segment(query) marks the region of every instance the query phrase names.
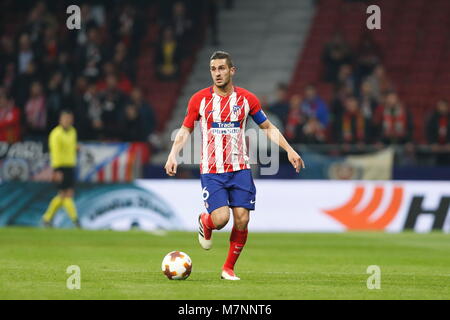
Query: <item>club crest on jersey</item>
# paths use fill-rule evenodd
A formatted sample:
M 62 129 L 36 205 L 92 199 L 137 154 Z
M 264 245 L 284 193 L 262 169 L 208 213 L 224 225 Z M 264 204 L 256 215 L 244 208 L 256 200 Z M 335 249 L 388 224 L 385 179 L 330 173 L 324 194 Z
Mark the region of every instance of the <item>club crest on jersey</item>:
M 232 110 L 234 114 L 238 116 L 240 114 L 242 106 L 236 105 L 234 106 L 233 106 Z

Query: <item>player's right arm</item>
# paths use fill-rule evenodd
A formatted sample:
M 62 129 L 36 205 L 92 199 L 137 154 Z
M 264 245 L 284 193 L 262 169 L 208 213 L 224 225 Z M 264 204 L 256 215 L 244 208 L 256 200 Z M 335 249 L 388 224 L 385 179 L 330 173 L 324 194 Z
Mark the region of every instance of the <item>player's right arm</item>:
M 53 181 L 57 183 L 61 182 L 63 177 L 61 172 L 57 171 L 54 170 L 57 167 L 59 154 L 59 150 L 58 139 L 57 130 L 53 129 L 50 134 L 48 143 L 49 147 L 50 160 L 51 168 L 53 169 L 52 178 Z
M 165 166 L 166 173 L 170 176 L 174 176 L 176 173 L 177 168 L 178 164 L 176 158 L 176 157 L 180 151 L 181 151 L 185 144 L 190 134 L 193 130 L 193 128 L 190 128 L 183 125 L 179 130 L 176 136 L 170 152 L 166 163 Z
M 176 136 L 164 168 L 169 176 L 175 176 L 178 164 L 176 158 L 178 154 L 184 146 L 190 134 L 194 129 L 195 122 L 200 118 L 199 112 L 199 108 L 200 102 L 197 93 L 191 97 L 189 102 L 185 118 L 181 127 Z

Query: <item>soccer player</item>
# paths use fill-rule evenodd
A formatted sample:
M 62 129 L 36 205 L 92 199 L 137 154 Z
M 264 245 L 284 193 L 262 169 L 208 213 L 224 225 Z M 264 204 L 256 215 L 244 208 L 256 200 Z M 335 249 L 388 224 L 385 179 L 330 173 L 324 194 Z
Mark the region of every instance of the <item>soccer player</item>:
M 53 180 L 57 183 L 58 193 L 51 201 L 48 208 L 43 217 L 43 221 L 45 226 L 49 227 L 54 216 L 61 206 L 65 209 L 75 226 L 80 227 L 77 215 L 76 207 L 73 199 L 74 193 L 75 173 L 77 146 L 77 134 L 76 130 L 73 126 L 73 115 L 71 111 L 63 111 L 60 113 L 59 125 L 52 130 L 49 136 L 49 146 L 51 165 L 53 169 Z
M 230 238 L 230 245 L 228 255 L 222 270 L 221 278 L 228 280 L 240 280 L 234 272 L 234 266 L 247 240 L 250 211 L 255 209 L 256 195 L 256 189 L 252 178 L 245 139 L 245 125 L 249 114 L 270 139 L 281 146 L 287 153 L 288 158 L 297 173 L 304 167 L 304 163 L 300 156 L 294 150 L 279 131 L 266 117 L 256 96 L 247 90 L 233 85 L 232 79 L 236 71 L 229 53 L 217 51 L 210 57 L 210 69 L 213 85 L 199 91 L 192 96 L 188 104 L 187 112 L 182 125 L 176 136 L 165 166 L 166 173 L 170 176 L 175 176 L 177 168 L 177 162 L 176 157 L 183 147 L 194 128 L 194 121 L 200 121 L 202 136 L 202 153 L 200 166 L 202 191 L 203 199 L 208 213 L 201 213 L 198 218 L 199 224 L 199 233 L 198 237 L 200 244 L 204 249 L 209 250 L 212 246 L 212 231 L 222 229 L 229 221 L 231 207 L 233 215 L 234 222 Z

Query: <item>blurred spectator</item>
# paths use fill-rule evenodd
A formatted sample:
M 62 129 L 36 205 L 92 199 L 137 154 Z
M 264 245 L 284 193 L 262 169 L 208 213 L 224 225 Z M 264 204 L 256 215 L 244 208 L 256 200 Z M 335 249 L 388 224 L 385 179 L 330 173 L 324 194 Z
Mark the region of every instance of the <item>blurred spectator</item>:
M 378 136 L 379 142 L 387 144 L 403 144 L 411 142 L 413 127 L 411 115 L 400 102 L 397 93 L 390 91 L 385 95 L 384 104 L 379 106 L 376 111 L 375 118 L 375 122 L 377 126 Z
M 6 36 L 2 36 L 0 42 L 0 84 L 4 87 L 9 91 L 11 88 L 14 82 L 16 74 L 16 56 L 14 50 L 14 44 L 11 38 Z
M 149 135 L 153 133 L 156 129 L 157 125 L 156 118 L 153 107 L 149 103 L 145 101 L 142 95 L 142 91 L 138 88 L 134 88 L 131 93 L 130 100 L 133 105 L 136 106 L 141 118 L 145 128 L 144 133 L 144 139 L 148 139 Z
M 356 89 L 357 81 L 353 72 L 353 67 L 349 64 L 344 64 L 339 68 L 338 77 L 336 83 L 338 87 L 345 86 L 349 88 L 352 94 L 356 94 Z
M 97 27 L 91 27 L 87 32 L 87 40 L 85 44 L 78 48 L 77 57 L 77 63 L 83 74 L 87 78 L 95 80 L 99 76 L 100 72 L 100 66 L 105 56 L 103 49 L 101 38 Z
M 427 136 L 429 144 L 437 144 L 441 145 L 450 144 L 450 117 L 449 106 L 448 101 L 442 99 L 437 102 L 436 108 L 432 114 L 428 122 L 427 129 Z
M 0 93 L 0 141 L 11 143 L 15 142 L 20 141 L 21 136 L 20 119 L 20 112 L 18 108 L 14 106 L 11 100 L 8 99 L 5 93 Z
M 58 25 L 57 21 L 54 15 L 48 11 L 45 1 L 38 1 L 35 6 L 31 9 L 26 26 L 24 31 L 30 35 L 30 39 L 33 44 L 37 44 L 41 42 L 45 27 L 56 28 Z
M 14 62 L 8 62 L 1 66 L 2 69 L 0 75 L 1 82 L 0 82 L 8 92 L 10 92 L 14 83 L 16 74 L 15 66 Z
M 329 115 L 328 108 L 326 104 L 323 99 L 319 96 L 314 85 L 309 85 L 305 87 L 305 98 L 302 103 L 302 109 L 305 114 L 310 118 L 316 118 L 320 123 L 323 128 L 327 127 L 329 120 Z
M 276 95 L 276 99 L 273 103 L 268 106 L 268 111 L 277 117 L 280 122 L 285 123 L 286 123 L 287 117 L 289 111 L 290 105 L 289 107 L 288 91 L 288 87 L 287 85 L 283 83 L 279 83 L 277 87 Z
M 74 73 L 72 70 L 71 61 L 70 61 L 68 52 L 62 50 L 59 54 L 57 64 L 55 70 L 55 72 L 59 72 L 61 75 L 62 79 L 61 81 L 62 85 L 62 89 L 63 95 L 67 96 L 71 94 L 72 90 L 72 78 Z
M 177 40 L 186 51 L 190 51 L 189 47 L 191 44 L 191 33 L 193 25 L 191 20 L 186 11 L 185 4 L 181 1 L 176 1 L 173 5 L 172 11 L 172 15 L 170 24 L 173 26 L 174 34 Z
M 358 103 L 357 97 L 350 96 L 345 99 L 344 108 L 344 112 L 340 116 L 335 118 L 333 132 L 333 136 L 336 142 L 347 144 L 358 144 L 363 145 L 369 143 L 372 134 L 371 129 L 372 127 L 371 122 L 371 118 L 366 118 L 363 113 Z
M 331 106 L 330 113 L 331 113 L 333 117 L 340 117 L 344 111 L 345 107 L 344 106 L 346 98 L 352 95 L 353 94 L 350 87 L 344 86 L 346 85 L 343 85 L 336 87 L 333 99 L 331 102 Z
M 124 8 L 119 11 L 121 11 L 117 16 L 117 21 L 116 19 L 118 25 L 113 28 L 117 33 L 117 37 L 116 41 L 123 41 L 129 43 L 134 39 L 132 39 L 136 13 L 136 10 L 134 6 L 130 4 L 125 4 Z
M 391 81 L 389 80 L 384 68 L 382 65 L 377 65 L 374 70 L 374 72 L 365 79 L 365 81 L 369 82 L 372 89 L 372 94 L 377 101 L 381 101 L 382 98 L 385 93 L 393 88 Z
M 436 159 L 436 165 L 450 165 L 450 115 L 449 104 L 447 100 L 442 99 L 437 102 L 436 108 L 432 114 L 427 124 L 426 129 L 426 133 L 429 145 L 431 144 L 432 151 L 437 152 Z
M 47 125 L 47 114 L 45 97 L 41 83 L 36 81 L 31 84 L 30 92 L 30 96 L 28 100 L 25 105 L 25 112 L 26 132 L 29 139 L 35 140 L 39 140 L 44 139 L 46 133 Z
M 166 26 L 163 30 L 161 38 L 157 46 L 156 51 L 156 69 L 157 75 L 160 80 L 174 80 L 178 77 L 179 73 L 180 54 L 181 50 L 180 45 L 177 41 L 174 35 L 173 30 L 170 26 Z
M 0 55 L 0 61 L 1 61 L 6 64 L 7 63 L 15 62 L 16 54 L 15 56 L 14 47 L 14 43 L 11 37 L 9 36 L 2 36 L 0 42 L 1 42 Z M 4 66 L 0 66 L 1 69 Z
M 302 129 L 302 143 L 307 144 L 316 144 L 325 143 L 326 141 L 326 132 L 325 128 L 321 123 L 316 117 L 310 117 L 305 124 Z
M 48 128 L 53 128 L 59 124 L 59 118 L 60 114 L 63 109 L 68 109 L 64 105 L 62 90 L 62 77 L 61 73 L 55 72 L 51 77 L 49 81 L 47 89 L 46 110 L 47 110 Z
M 290 98 L 289 110 L 285 127 L 285 135 L 287 140 L 292 143 L 302 143 L 302 131 L 303 127 L 306 122 L 306 117 L 303 113 L 301 108 L 302 98 L 299 94 L 295 94 Z
M 326 82 L 336 82 L 338 74 L 340 67 L 344 64 L 352 64 L 352 53 L 350 47 L 339 32 L 336 32 L 330 42 L 326 43 L 322 56 L 322 60 L 324 64 L 325 68 L 325 73 L 324 77 Z
M 103 22 L 103 18 L 100 9 L 100 14 L 95 14 L 92 9 L 91 5 L 87 3 L 83 3 L 80 7 L 81 19 L 82 22 L 79 30 L 73 30 L 68 36 L 75 36 L 74 42 L 79 46 L 85 45 L 88 40 L 88 30 L 89 30 L 95 27 L 100 27 Z M 99 10 L 96 11 L 99 12 Z
M 44 33 L 44 37 L 41 50 L 39 50 L 42 54 L 42 61 L 46 70 L 48 70 L 56 67 L 57 63 L 57 60 L 59 52 L 59 47 L 57 41 L 57 30 L 51 27 L 47 27 Z
M 357 75 L 358 79 L 363 79 L 370 75 L 374 70 L 375 67 L 380 63 L 381 59 L 381 51 L 374 41 L 372 37 L 372 33 L 366 31 L 363 35 L 358 48 L 356 61 Z
M 102 106 L 100 102 L 99 94 L 95 83 L 87 84 L 85 78 L 79 78 L 77 85 L 77 93 L 75 101 L 75 124 L 78 130 L 78 135 L 81 140 L 92 140 L 99 139 L 102 135 L 103 126 L 102 117 Z
M 108 75 L 106 78 L 106 89 L 100 96 L 101 111 L 102 133 L 102 138 L 105 139 L 111 138 L 112 139 L 120 139 L 120 133 L 115 129 L 118 127 L 119 119 L 122 114 L 125 101 L 125 97 L 118 87 L 117 82 L 117 78 L 113 75 Z
M 16 77 L 12 87 L 11 92 L 13 96 L 17 106 L 21 109 L 23 109 L 28 98 L 30 93 L 30 89 L 31 83 L 38 80 L 38 75 L 34 61 L 30 61 L 25 72 L 21 74 Z
M 302 97 L 296 93 L 290 98 L 289 112 L 286 125 L 285 134 L 288 141 L 292 143 L 315 144 L 325 143 L 325 129 L 315 116 L 309 117 L 302 111 Z
M 107 87 L 107 79 L 115 78 L 117 83 L 116 85 L 118 89 L 124 93 L 129 94 L 132 89 L 132 83 L 128 78 L 125 73 L 118 72 L 116 66 L 111 62 L 106 62 L 103 66 L 103 71 L 104 77 L 96 83 L 97 84 L 99 91 L 104 91 Z
M 363 114 L 366 119 L 371 119 L 378 105 L 378 102 L 374 96 L 372 90 L 371 82 L 365 81 L 361 84 L 361 87 L 358 101 L 361 108 L 361 110 Z
M 112 61 L 114 65 L 117 70 L 116 71 L 120 78 L 127 78 L 128 81 L 130 81 L 126 75 L 130 75 L 133 80 L 135 77 L 135 68 L 134 63 L 131 62 L 128 56 L 128 50 L 124 42 L 120 42 L 116 44 L 115 49 L 114 55 Z
M 33 60 L 34 54 L 31 47 L 31 43 L 30 38 L 28 34 L 22 34 L 19 39 L 19 51 L 17 57 L 18 72 L 19 74 L 23 73 L 27 70 L 29 63 Z
M 140 141 L 138 142 L 146 141 L 147 136 L 146 133 L 145 123 L 144 122 L 137 106 L 133 104 L 127 104 L 124 109 L 124 113 L 121 117 L 120 123 L 121 137 L 124 141 L 132 142 L 135 141 Z
M 136 58 L 139 53 L 140 42 L 140 38 L 144 31 L 144 22 L 142 16 L 142 11 L 137 8 L 135 4 L 126 3 L 122 9 L 121 6 L 118 6 L 118 11 L 116 15 L 111 29 L 115 31 L 113 41 L 116 43 L 122 43 L 125 45 L 128 52 L 133 59 Z

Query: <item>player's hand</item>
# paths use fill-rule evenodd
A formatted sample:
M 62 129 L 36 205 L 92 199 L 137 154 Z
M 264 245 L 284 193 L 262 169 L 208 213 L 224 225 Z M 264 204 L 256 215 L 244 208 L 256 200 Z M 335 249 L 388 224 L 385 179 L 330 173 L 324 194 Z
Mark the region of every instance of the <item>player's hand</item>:
M 304 161 L 303 160 L 298 154 L 298 153 L 292 150 L 292 151 L 288 153 L 288 159 L 295 169 L 298 174 L 302 168 L 303 170 L 305 167 Z
M 55 183 L 61 183 L 63 179 L 63 175 L 61 171 L 53 171 L 53 175 L 52 178 Z
M 166 174 L 170 176 L 175 176 L 177 168 L 177 161 L 175 156 L 169 155 L 168 159 L 165 165 Z

